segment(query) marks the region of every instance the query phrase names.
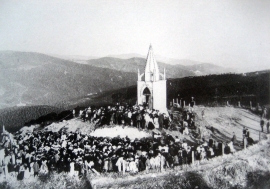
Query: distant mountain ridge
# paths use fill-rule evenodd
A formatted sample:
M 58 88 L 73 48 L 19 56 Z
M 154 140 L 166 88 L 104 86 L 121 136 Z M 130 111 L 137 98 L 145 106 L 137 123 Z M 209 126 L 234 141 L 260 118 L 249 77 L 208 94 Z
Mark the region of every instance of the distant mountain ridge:
M 166 74 L 168 78 L 179 78 L 183 77 L 200 75 L 217 74 L 229 72 L 233 72 L 233 70 L 207 63 L 203 63 L 192 65 L 186 66 L 180 65 L 182 64 L 173 65 L 160 62 L 158 62 L 158 65 L 161 73 L 165 67 L 166 71 Z M 128 59 L 122 59 L 111 57 L 103 57 L 105 58 L 94 59 L 88 60 L 87 63 L 89 65 L 95 66 L 103 68 L 107 68 L 126 72 L 130 72 L 137 73 L 139 68 L 141 74 L 144 70 L 145 66 L 145 59 L 136 57 Z
M 107 57 L 97 59 L 85 60 L 84 64 L 79 64 L 75 62 L 46 55 L 41 53 L 9 51 L 0 51 L 0 109 L 13 106 L 42 105 L 52 105 L 69 103 L 70 99 L 76 98 L 87 95 L 109 90 L 112 90 L 129 86 L 136 85 L 138 68 L 143 74 L 145 66 L 145 58 L 137 58 L 123 59 Z M 212 65 L 208 65 L 194 66 L 172 65 L 158 62 L 161 73 L 165 67 L 167 78 L 178 78 L 190 76 L 203 75 L 211 73 L 220 73 L 224 68 Z
M 158 62 L 162 62 L 168 64 L 177 65 L 179 64 L 184 66 L 188 66 L 197 64 L 201 64 L 201 62 L 185 59 L 178 59 L 163 57 L 164 56 L 155 55 L 155 57 Z M 123 59 L 140 58 L 146 59 L 146 57 L 148 56 L 135 53 L 130 53 L 128 54 L 112 55 L 105 56 L 108 57 Z
M 103 68 L 107 68 L 121 71 L 126 72 L 130 72 L 137 73 L 139 69 L 142 74 L 144 72 L 145 64 L 145 59 L 141 58 L 120 59 L 116 58 L 106 57 L 105 58 L 95 59 L 89 60 L 87 61 L 88 65 L 95 66 Z M 183 77 L 190 76 L 194 76 L 195 74 L 184 67 L 180 65 L 176 67 L 168 64 L 158 62 L 159 68 L 161 73 L 165 67 L 167 77 L 172 78 Z
M 2 51 L 0 54 L 0 108 L 10 107 L 22 104 L 31 105 L 54 105 L 58 103 L 67 103 L 70 99 L 107 90 L 115 89 L 136 84 L 136 73 L 123 72 L 111 69 L 97 67 L 95 66 L 81 64 L 53 57 L 39 53 L 25 52 Z

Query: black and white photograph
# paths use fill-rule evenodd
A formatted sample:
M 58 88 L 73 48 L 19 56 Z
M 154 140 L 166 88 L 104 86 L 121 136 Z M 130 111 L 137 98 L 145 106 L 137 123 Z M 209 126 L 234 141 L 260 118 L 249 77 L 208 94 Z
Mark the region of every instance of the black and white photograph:
M 270 105 L 270 1 L 265 0 L 71 0 L 0 0 L 0 188 L 9 189 L 157 189 L 270 189 L 270 133 L 269 129 Z

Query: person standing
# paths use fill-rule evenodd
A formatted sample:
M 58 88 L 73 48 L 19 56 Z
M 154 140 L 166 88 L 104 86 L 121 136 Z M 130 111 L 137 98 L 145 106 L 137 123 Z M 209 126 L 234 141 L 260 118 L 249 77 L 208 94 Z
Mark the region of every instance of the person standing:
M 142 128 L 141 123 L 142 125 L 141 121 L 142 123 L 142 115 L 140 111 L 138 111 L 137 114 L 136 118 L 137 128 L 140 129 Z
M 38 176 L 39 170 L 39 165 L 35 159 L 33 166 L 34 173 L 34 177 L 37 176 Z
M 234 144 L 235 146 L 237 141 L 235 133 L 233 131 L 233 136 L 231 141 L 233 142 L 233 146 Z
M 268 134 L 269 132 L 269 117 L 266 124 L 267 132 Z
M 23 164 L 20 164 L 18 176 L 17 174 L 17 177 L 18 180 L 23 180 L 24 176 L 25 168 Z
M 202 117 L 203 120 L 205 114 L 205 110 L 203 109 L 201 113 Z
M 263 119 L 261 119 L 260 124 L 262 131 L 263 133 L 264 131 L 264 125 L 265 123 Z
M 195 104 L 195 102 L 194 97 L 191 97 L 191 99 L 192 99 L 190 104 L 191 108 L 191 112 L 193 112 Z
M 164 117 L 163 113 L 160 113 L 159 117 L 158 115 L 158 122 L 160 131 L 161 130 L 163 129 L 164 121 Z

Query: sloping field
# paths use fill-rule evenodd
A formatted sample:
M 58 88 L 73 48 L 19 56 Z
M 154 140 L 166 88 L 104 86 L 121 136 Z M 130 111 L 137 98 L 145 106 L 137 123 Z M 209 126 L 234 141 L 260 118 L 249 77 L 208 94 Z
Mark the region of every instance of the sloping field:
M 244 126 L 248 128 L 250 132 L 250 136 L 256 141 L 259 140 L 259 132 L 261 131 L 260 122 L 260 117 L 249 110 L 247 109 L 238 108 L 230 107 L 206 107 L 198 106 L 195 110 L 199 116 L 201 121 L 205 124 L 203 126 L 212 127 L 219 131 L 214 134 L 221 139 L 231 139 L 234 131 L 236 135 L 238 140 L 242 140 L 242 131 Z M 201 113 L 203 109 L 205 114 L 203 119 L 201 119 Z M 264 133 L 261 133 L 262 138 L 263 137 Z

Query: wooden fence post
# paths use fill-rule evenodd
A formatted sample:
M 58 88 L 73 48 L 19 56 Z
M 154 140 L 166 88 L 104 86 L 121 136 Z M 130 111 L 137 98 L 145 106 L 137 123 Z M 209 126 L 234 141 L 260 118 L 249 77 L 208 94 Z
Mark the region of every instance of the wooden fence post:
M 224 154 L 224 143 L 222 143 L 222 157 Z
M 244 141 L 244 150 L 246 150 L 247 140 L 245 136 Z
M 183 104 L 184 102 L 183 107 L 185 107 L 185 101 L 184 100 Z
M 192 165 L 194 165 L 194 151 L 192 151 Z
M 250 109 L 252 109 L 252 101 L 250 101 Z
M 239 100 L 238 103 L 238 107 L 241 107 L 241 104 Z

